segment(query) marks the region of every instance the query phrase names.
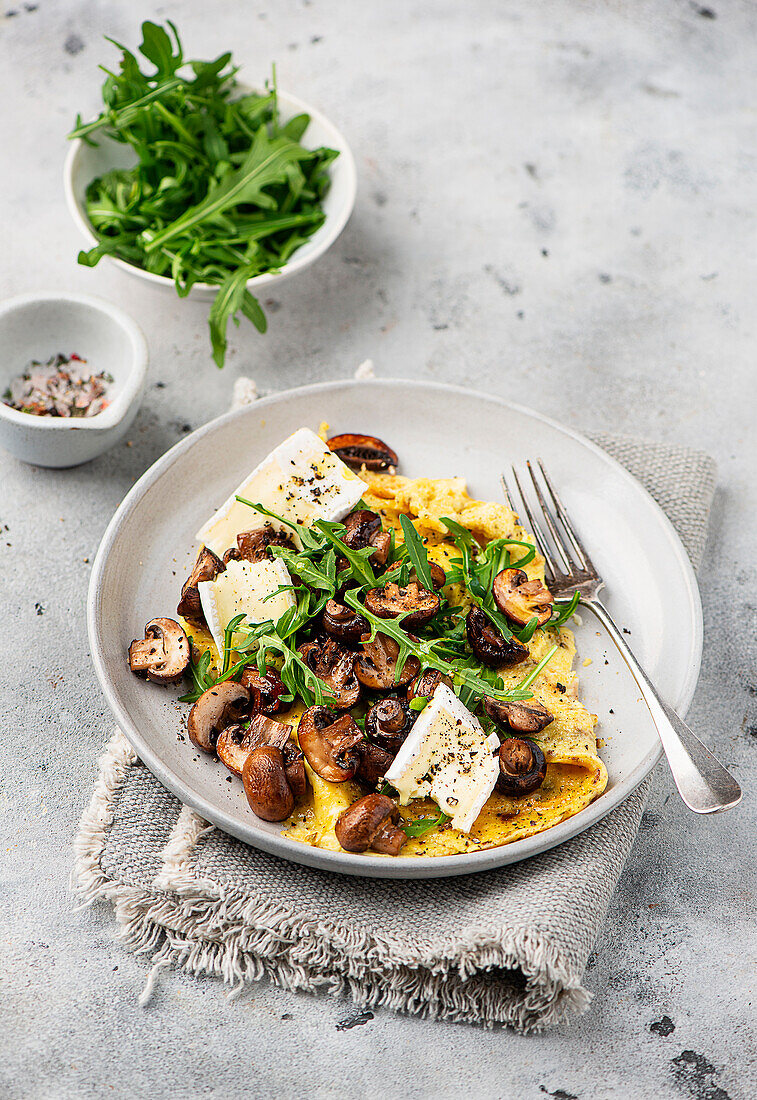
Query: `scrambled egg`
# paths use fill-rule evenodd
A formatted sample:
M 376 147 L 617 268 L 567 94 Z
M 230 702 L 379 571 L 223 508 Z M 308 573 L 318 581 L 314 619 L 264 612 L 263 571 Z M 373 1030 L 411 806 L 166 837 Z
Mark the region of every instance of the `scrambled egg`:
M 443 856 L 499 846 L 539 833 L 578 813 L 604 791 L 608 774 L 598 755 L 595 728 L 597 719 L 578 699 L 578 680 L 574 671 L 575 645 L 572 631 L 562 628 L 558 635 L 538 630 L 528 645 L 530 659 L 501 673 L 505 686 L 514 686 L 537 665 L 557 640 L 559 649 L 531 687 L 535 698 L 549 709 L 555 720 L 537 735 L 548 765 L 545 781 L 539 789 L 519 799 L 493 793 L 468 835 L 443 824 L 416 838 L 410 838 L 397 858 L 412 856 Z M 429 558 L 448 570 L 451 558 L 460 556 L 440 518 L 446 515 L 468 529 L 481 544 L 501 537 L 533 541 L 507 505 L 477 501 L 468 495 L 464 479 L 414 479 L 362 470 L 360 475 L 370 488 L 363 496 L 367 506 L 381 515 L 385 528 L 394 528 L 397 542 L 403 541 L 399 516 L 408 514 L 425 542 Z M 307 798 L 283 825 L 283 834 L 307 844 L 336 851 L 341 850 L 333 830 L 337 817 L 366 791 L 358 783 L 331 784 L 318 776 L 306 765 L 310 786 Z M 405 821 L 438 814 L 438 807 L 431 800 L 415 801 L 399 811 Z M 188 625 L 195 647 L 216 652 L 209 634 Z M 530 578 L 544 579 L 544 563 L 539 554 L 523 567 Z M 468 601 L 464 590 L 452 584 L 444 592 L 452 604 L 463 605 Z M 299 703 L 284 718 L 295 731 L 305 707 Z M 513 548 L 513 564 L 517 564 L 517 548 Z

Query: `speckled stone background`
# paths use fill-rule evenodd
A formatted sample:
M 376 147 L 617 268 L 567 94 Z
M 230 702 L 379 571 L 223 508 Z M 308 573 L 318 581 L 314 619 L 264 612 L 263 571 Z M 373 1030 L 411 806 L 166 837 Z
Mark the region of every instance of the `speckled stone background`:
M 0 294 L 73 287 L 117 300 L 143 324 L 152 351 L 148 396 L 127 444 L 87 467 L 59 472 L 30 468 L 0 454 L 1 740 L 0 1096 L 18 1098 L 257 1096 L 517 1097 L 521 1100 L 659 1099 L 736 1100 L 757 1095 L 755 1032 L 755 757 L 757 753 L 755 414 L 755 209 L 757 205 L 757 7 L 739 0 L 384 1 L 183 0 L 146 8 L 121 0 L 7 0 L 0 26 L 0 190 L 3 225 Z M 701 581 L 705 615 L 705 657 L 690 720 L 735 772 L 747 792 L 742 808 L 721 818 L 702 821 L 685 811 L 663 772 L 586 978 L 596 997 L 589 1012 L 573 1025 L 533 1038 L 409 1019 L 259 986 L 231 1005 L 219 984 L 167 974 L 147 1010 L 136 1005 L 148 965 L 115 946 L 107 910 L 73 913 L 67 886 L 73 833 L 93 782 L 110 721 L 89 661 L 84 608 L 90 564 L 112 511 L 138 475 L 174 441 L 228 406 L 234 377 L 251 373 L 263 391 L 347 375 L 371 355 L 379 374 L 449 380 L 511 396 L 577 428 L 636 433 L 706 448 L 720 463 L 720 484 Z M 342 127 L 356 154 L 361 187 L 355 215 L 340 241 L 318 266 L 269 297 L 270 334 L 239 328 L 223 373 L 208 358 L 204 305 L 159 295 L 104 264 L 94 272 L 76 266 L 79 238 L 65 210 L 61 182 L 66 132 L 77 113 L 95 109 L 100 79 L 96 66 L 116 57 L 101 35 L 137 44 L 139 18 L 175 19 L 193 56 L 212 56 L 231 46 L 253 80 L 276 58 L 281 85 L 318 105 Z

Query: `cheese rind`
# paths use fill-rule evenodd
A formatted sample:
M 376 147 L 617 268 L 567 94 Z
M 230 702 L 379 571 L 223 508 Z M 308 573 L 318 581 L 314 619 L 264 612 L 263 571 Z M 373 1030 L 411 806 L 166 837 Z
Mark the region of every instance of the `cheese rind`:
M 385 779 L 397 790 L 402 806 L 413 800 L 430 796 L 451 819 L 453 827 L 465 832 L 469 831 L 494 788 L 499 772 L 499 739 L 495 733 L 487 734 L 477 719 L 460 701 L 450 688 L 443 683 L 438 685 L 431 699 L 419 716 L 400 750 L 385 775 Z
M 211 581 L 199 582 L 198 587 L 202 609 L 220 656 L 223 657 L 224 633 L 227 625 L 237 615 L 244 614 L 251 623 L 260 623 L 270 619 L 275 622 L 291 607 L 296 606 L 296 599 L 291 591 L 276 592 L 280 587 L 293 584 L 288 571 L 281 558 L 254 562 L 243 560 L 231 560 L 224 571 Z M 235 631 L 234 639 L 240 637 Z
M 366 488 L 365 483 L 331 451 L 311 429 L 302 428 L 286 439 L 260 463 L 197 534 L 197 539 L 220 557 L 236 543 L 236 536 L 243 531 L 257 530 L 267 526 L 286 532 L 295 543 L 300 542 L 293 530 L 237 501 L 237 495 L 267 508 L 288 520 L 308 526 L 317 518 L 333 522 L 342 519 L 357 504 Z

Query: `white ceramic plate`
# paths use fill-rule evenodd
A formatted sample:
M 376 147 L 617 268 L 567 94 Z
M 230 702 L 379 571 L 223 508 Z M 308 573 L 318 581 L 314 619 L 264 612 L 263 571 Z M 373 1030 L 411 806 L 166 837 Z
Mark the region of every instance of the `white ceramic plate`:
M 282 837 L 279 826 L 259 821 L 248 808 L 240 783 L 227 781 L 224 766 L 195 751 L 182 732 L 187 707 L 175 701 L 184 689 L 148 684 L 130 674 L 125 656 L 130 642 L 152 616 L 174 615 L 181 585 L 195 558 L 194 533 L 252 468 L 295 428 L 328 422 L 334 432 L 355 431 L 379 435 L 397 449 L 405 475 L 465 476 L 472 494 L 483 499 L 500 500 L 499 473 L 507 463 L 542 457 L 607 583 L 607 602 L 617 621 L 630 631 L 629 641 L 664 696 L 684 714 L 694 692 L 701 658 L 702 622 L 698 590 L 689 560 L 669 521 L 641 486 L 620 466 L 586 439 L 535 413 L 457 387 L 405 381 L 359 381 L 315 385 L 278 394 L 216 420 L 178 444 L 151 467 L 128 494 L 109 525 L 95 561 L 89 593 L 88 617 L 92 655 L 103 690 L 120 726 L 143 761 L 166 787 L 210 822 L 254 846 L 296 862 L 344 873 L 397 878 L 424 878 L 469 873 L 521 860 L 557 845 L 595 823 L 627 797 L 650 771 L 662 752 L 649 714 L 615 649 L 586 610 L 577 633 L 582 699 L 599 717 L 600 751 L 610 774 L 606 793 L 579 814 L 539 835 L 498 848 L 439 858 L 393 858 L 319 850 Z
M 297 250 L 279 272 L 262 274 L 248 281 L 247 286 L 254 293 L 264 285 L 281 281 L 307 268 L 329 249 L 344 229 L 354 207 L 357 185 L 356 169 L 353 156 L 344 136 L 324 115 L 297 97 L 279 90 L 278 99 L 282 121 L 286 122 L 297 114 L 306 113 L 312 118 L 302 141 L 305 147 L 313 149 L 323 146 L 338 150 L 339 155 L 329 167 L 331 185 L 323 203 L 325 223 Z M 99 244 L 86 212 L 86 189 L 92 180 L 114 168 L 129 168 L 136 162 L 132 147 L 95 134 L 97 145 L 91 145 L 79 139 L 72 142 L 64 167 L 64 185 L 66 201 L 71 215 L 91 247 Z M 131 275 L 175 293 L 174 281 L 169 277 L 152 273 L 116 257 L 106 257 L 116 266 Z M 197 282 L 189 293 L 192 298 L 209 300 L 215 297 L 218 286 Z M 240 82 L 237 87 L 240 95 L 253 90 Z

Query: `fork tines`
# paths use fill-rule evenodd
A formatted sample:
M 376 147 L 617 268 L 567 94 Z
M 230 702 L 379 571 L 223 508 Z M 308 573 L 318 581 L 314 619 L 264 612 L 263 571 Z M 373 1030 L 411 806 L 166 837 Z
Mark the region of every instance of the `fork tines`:
M 545 572 L 548 583 L 553 586 L 577 584 L 582 580 L 598 577 L 596 571 L 586 550 L 577 535 L 542 461 L 538 460 L 537 464 L 543 481 L 544 489 L 536 475 L 532 462 L 527 460 L 526 465 L 541 513 L 544 526 L 538 521 L 525 492 L 516 468 L 512 466 L 512 478 L 518 494 L 513 492 L 503 472 L 501 478 L 502 487 L 509 505 L 518 514 L 524 513 L 539 549 L 545 561 Z M 518 508 L 518 497 L 521 503 Z

